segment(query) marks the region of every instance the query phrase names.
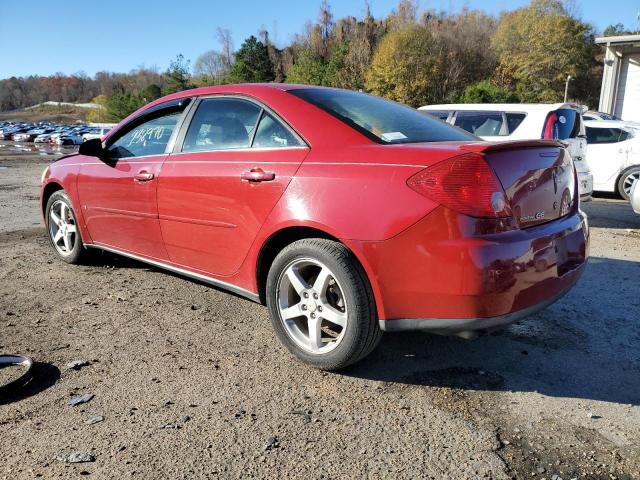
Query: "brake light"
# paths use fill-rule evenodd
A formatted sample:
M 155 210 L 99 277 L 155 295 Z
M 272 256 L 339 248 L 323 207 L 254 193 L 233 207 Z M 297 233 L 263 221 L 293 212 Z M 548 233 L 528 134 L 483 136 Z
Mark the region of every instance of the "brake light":
M 556 123 L 558 120 L 557 114 L 555 112 L 551 112 L 547 117 L 544 128 L 543 133 L 543 139 L 552 140 L 557 138 L 555 130 Z
M 469 153 L 440 162 L 417 173 L 407 180 L 407 185 L 416 192 L 448 208 L 473 217 L 484 218 L 498 218 L 511 216 L 511 210 L 507 202 L 504 189 L 493 171 L 480 154 Z

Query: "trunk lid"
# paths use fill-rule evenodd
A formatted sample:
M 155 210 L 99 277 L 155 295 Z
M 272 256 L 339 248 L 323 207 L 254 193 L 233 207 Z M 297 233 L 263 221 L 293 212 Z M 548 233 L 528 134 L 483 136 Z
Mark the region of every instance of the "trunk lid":
M 574 168 L 571 157 L 560 142 L 550 141 L 525 141 L 490 144 L 480 150 L 486 161 L 494 171 L 503 187 L 518 227 L 525 228 L 549 222 L 565 216 L 574 211 L 576 198 L 576 184 Z

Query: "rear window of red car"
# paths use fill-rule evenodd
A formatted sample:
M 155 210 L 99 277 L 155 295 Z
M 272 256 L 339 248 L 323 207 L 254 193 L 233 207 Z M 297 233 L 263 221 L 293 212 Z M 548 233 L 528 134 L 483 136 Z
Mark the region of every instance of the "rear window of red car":
M 338 89 L 324 88 L 290 89 L 289 93 L 323 110 L 347 124 L 369 138 L 379 143 L 388 144 L 451 141 L 460 141 L 479 140 L 475 136 L 419 112 L 409 107 L 400 104 L 363 93 Z

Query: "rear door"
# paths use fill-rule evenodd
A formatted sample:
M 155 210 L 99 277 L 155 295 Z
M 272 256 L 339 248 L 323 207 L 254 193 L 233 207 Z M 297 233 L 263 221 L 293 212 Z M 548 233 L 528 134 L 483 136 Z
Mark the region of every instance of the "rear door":
M 229 96 L 202 98 L 193 108 L 191 118 L 186 121 L 174 150 L 162 167 L 158 190 L 158 205 L 161 230 L 169 257 L 174 264 L 207 274 L 230 275 L 240 268 L 257 233 L 308 152 L 308 147 L 299 136 L 269 109 L 249 99 Z

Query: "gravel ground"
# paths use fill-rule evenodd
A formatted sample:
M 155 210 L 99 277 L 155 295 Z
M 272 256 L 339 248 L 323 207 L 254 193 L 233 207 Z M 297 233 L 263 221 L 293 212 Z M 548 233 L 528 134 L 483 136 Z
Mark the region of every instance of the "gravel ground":
M 213 478 L 530 478 L 550 480 L 580 478 L 640 478 L 640 220 L 623 201 L 601 198 L 584 205 L 592 227 L 591 259 L 584 277 L 566 297 L 541 313 L 507 329 L 469 341 L 420 333 L 386 335 L 380 347 L 362 363 L 338 374 L 315 371 L 293 360 L 274 338 L 265 308 L 221 291 L 113 255 L 99 255 L 92 266 L 71 266 L 57 260 L 49 247 L 39 218 L 38 189 L 40 174 L 50 157 L 0 147 L 0 352 L 29 354 L 36 362 L 36 381 L 18 397 L 0 397 L 0 478 Z M 72 406 L 69 400 L 85 393 L 91 400 Z M 85 360 L 85 367 L 67 368 L 74 360 Z

